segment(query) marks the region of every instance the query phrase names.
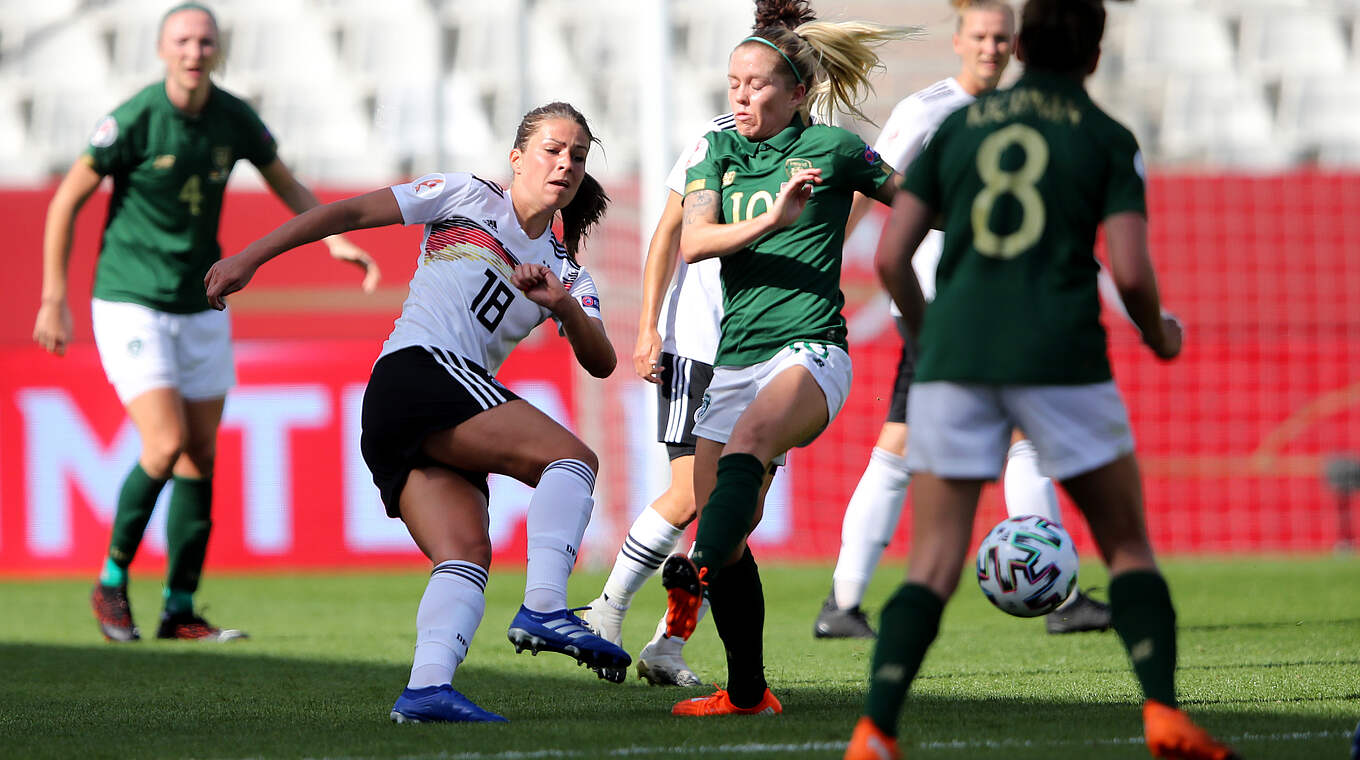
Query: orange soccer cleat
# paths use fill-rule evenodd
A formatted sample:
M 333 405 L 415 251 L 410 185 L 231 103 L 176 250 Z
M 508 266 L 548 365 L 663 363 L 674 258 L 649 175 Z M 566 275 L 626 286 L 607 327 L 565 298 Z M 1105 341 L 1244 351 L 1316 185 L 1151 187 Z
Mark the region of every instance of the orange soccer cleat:
M 1240 756 L 1231 748 L 1217 741 L 1203 729 L 1193 723 L 1185 713 L 1150 698 L 1144 703 L 1143 714 L 1146 744 L 1152 756 L 1166 760 L 1241 760 Z
M 752 715 L 777 715 L 782 713 L 782 705 L 767 687 L 759 703 L 751 708 L 740 708 L 733 704 L 726 690 L 720 689 L 711 695 L 684 700 L 676 704 L 672 710 L 672 715 L 683 716 Z
M 896 740 L 884 733 L 867 716 L 859 718 L 843 760 L 899 760 L 902 756 L 898 748 Z
M 707 568 L 699 569 L 687 555 L 675 554 L 666 559 L 662 569 L 662 583 L 667 592 L 668 600 L 666 615 L 666 636 L 688 640 L 697 625 L 699 608 L 702 604 Z

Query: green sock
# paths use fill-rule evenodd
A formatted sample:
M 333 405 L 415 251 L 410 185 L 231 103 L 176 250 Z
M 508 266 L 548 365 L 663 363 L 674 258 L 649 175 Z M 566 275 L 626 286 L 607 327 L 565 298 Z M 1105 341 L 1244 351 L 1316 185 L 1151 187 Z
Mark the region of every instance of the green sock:
M 725 455 L 718 460 L 715 486 L 701 515 L 697 529 L 692 559 L 699 568 L 708 567 L 707 579 L 711 581 L 751 530 L 759 501 L 759 491 L 765 477 L 765 466 L 756 456 L 740 453 Z
M 167 521 L 168 593 L 183 592 L 191 597 L 197 589 L 202 570 L 211 528 L 212 480 L 175 476 Z
M 165 611 L 170 614 L 174 614 L 184 612 L 192 612 L 193 608 L 193 592 L 175 591 L 169 588 L 163 589 L 164 607 Z
M 110 587 L 126 587 L 128 580 L 127 568 L 119 565 L 110 557 L 106 557 L 103 568 L 100 573 L 99 580 L 100 584 Z
M 119 494 L 108 553 L 108 558 L 113 566 L 123 571 L 121 583 L 104 580 L 105 576 L 101 574 L 101 582 L 111 586 L 125 585 L 126 581 L 126 570 L 135 556 L 161 490 L 167 481 L 151 478 L 138 462 L 126 476 Z M 107 573 L 110 562 L 106 562 L 105 569 Z
M 738 562 L 723 569 L 720 577 L 708 584 L 708 594 L 714 623 L 725 649 L 728 669 L 728 693 L 732 703 L 738 707 L 750 708 L 759 703 L 767 687 L 763 666 L 763 628 L 765 613 L 763 590 L 757 566 L 748 547 Z
M 1177 706 L 1174 684 L 1176 661 L 1176 632 L 1175 613 L 1167 585 L 1157 571 L 1132 571 L 1120 574 L 1111 580 L 1109 590 L 1113 626 L 1129 654 L 1133 669 L 1146 697 L 1173 707 Z
M 919 669 L 929 647 L 937 635 L 945 602 L 933 591 L 922 585 L 907 583 L 902 585 L 884 606 L 872 663 L 865 713 L 881 731 L 890 736 L 896 736 L 898 720 L 909 688 Z

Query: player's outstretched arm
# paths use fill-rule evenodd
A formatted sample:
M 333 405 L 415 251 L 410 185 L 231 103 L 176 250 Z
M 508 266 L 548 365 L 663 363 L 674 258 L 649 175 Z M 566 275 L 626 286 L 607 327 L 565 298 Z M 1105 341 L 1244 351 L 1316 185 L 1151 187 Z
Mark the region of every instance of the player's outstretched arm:
M 660 367 L 658 363 L 662 347 L 662 339 L 657 328 L 662 300 L 675 268 L 678 255 L 682 217 L 681 197 L 675 192 L 668 192 L 666 204 L 651 238 L 644 266 L 642 296 L 637 339 L 633 354 L 634 370 L 639 377 L 651 383 L 660 383 Z
M 225 307 L 224 297 L 245 287 L 260 265 L 289 250 L 343 232 L 402 223 L 402 216 L 395 197 L 389 188 L 382 188 L 359 196 L 317 206 L 294 217 L 263 237 L 250 244 L 239 253 L 216 262 L 205 276 L 205 287 L 210 307 L 220 310 Z
M 1113 278 L 1122 301 L 1131 319 L 1140 330 L 1145 344 L 1161 359 L 1170 360 L 1179 354 L 1182 344 L 1182 331 L 1179 321 L 1173 316 L 1161 311 L 1157 282 L 1148 249 L 1146 216 L 1138 212 L 1123 212 L 1109 217 L 1103 221 Z
M 102 176 L 91 167 L 86 158 L 82 157 L 74 163 L 58 187 L 49 205 L 44 231 L 43 250 L 43 277 L 40 307 L 35 322 L 32 339 L 47 351 L 59 356 L 64 354 L 72 333 L 72 318 L 67 298 L 67 271 L 72 244 L 74 223 L 79 210 L 99 186 Z
M 289 168 L 276 157 L 272 162 L 259 170 L 276 196 L 295 214 L 300 214 L 319 205 L 315 195 L 295 177 Z M 324 239 L 331 256 L 337 260 L 351 263 L 363 269 L 365 274 L 360 287 L 366 293 L 374 293 L 381 278 L 381 272 L 373 258 L 365 251 L 342 235 L 334 235 Z
M 908 190 L 896 190 L 890 215 L 880 238 L 874 262 L 880 279 L 898 307 L 911 334 L 918 336 L 925 310 L 925 300 L 911 263 L 911 258 L 929 231 L 935 215 L 934 211 Z

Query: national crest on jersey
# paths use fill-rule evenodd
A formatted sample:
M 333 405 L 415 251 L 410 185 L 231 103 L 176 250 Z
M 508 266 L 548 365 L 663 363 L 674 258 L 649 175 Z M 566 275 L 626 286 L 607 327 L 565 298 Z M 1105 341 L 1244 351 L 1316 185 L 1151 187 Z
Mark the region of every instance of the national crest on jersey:
M 425 224 L 417 266 L 403 310 L 383 348 L 382 355 L 414 345 L 446 348 L 495 372 L 512 348 L 552 314 L 532 301 L 511 283 L 514 268 L 521 264 L 537 264 L 549 268 L 588 315 L 600 318 L 599 296 L 590 274 L 572 259 L 550 229 L 532 240 L 521 229 L 508 193 L 498 185 L 467 173 L 429 175 L 391 188 L 406 224 Z

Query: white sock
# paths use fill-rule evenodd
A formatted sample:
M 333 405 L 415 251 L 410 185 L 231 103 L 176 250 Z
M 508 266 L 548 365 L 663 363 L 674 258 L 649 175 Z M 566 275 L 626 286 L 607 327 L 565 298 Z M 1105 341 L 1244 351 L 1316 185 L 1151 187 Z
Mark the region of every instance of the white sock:
M 591 495 L 595 479 L 595 472 L 583 462 L 571 458 L 551 462 L 544 470 L 531 498 L 527 514 L 527 557 L 524 605 L 532 611 L 549 612 L 566 608 L 567 580 L 573 567 L 593 506 Z
M 675 548 L 683 530 L 672 525 L 654 509 L 649 507 L 642 510 L 631 526 L 619 551 L 604 587 L 603 597 L 609 605 L 620 611 L 627 610 L 634 595 L 657 570 Z
M 666 634 L 667 627 L 664 611 L 654 631 L 654 635 L 649 643 L 655 643 L 660 642 L 668 638 Z M 702 600 L 701 605 L 696 615 L 696 630 L 700 622 L 704 619 L 710 608 L 710 604 L 706 594 Z M 673 641 L 678 641 L 682 647 L 688 640 L 676 636 Z
M 665 612 L 663 612 L 654 631 L 654 635 L 649 643 L 655 643 L 670 638 L 665 635 L 667 630 Z M 711 606 L 706 592 L 702 597 L 700 606 L 696 614 L 696 619 L 695 630 L 708 612 Z M 692 541 L 689 549 L 686 555 L 692 557 L 695 547 Z M 686 638 L 675 637 L 679 642 L 682 647 L 687 640 Z
M 1009 450 L 1003 478 L 1004 495 L 1008 516 L 1013 517 L 1034 514 L 1061 525 L 1062 520 L 1055 488 L 1051 479 L 1040 474 L 1038 467 L 1037 451 L 1031 441 L 1024 439 L 1013 444 Z
M 466 658 L 471 641 L 483 617 L 486 602 L 484 592 L 488 577 L 487 570 L 473 563 L 451 559 L 437 565 L 431 575 L 417 611 L 417 638 L 408 688 L 418 688 L 451 683 L 456 668 Z
M 849 502 L 843 519 L 841 548 L 833 575 L 833 594 L 838 608 L 845 609 L 858 605 L 883 553 L 890 541 L 902 511 L 910 475 L 903 457 L 876 446 L 872 451 L 868 465 Z

